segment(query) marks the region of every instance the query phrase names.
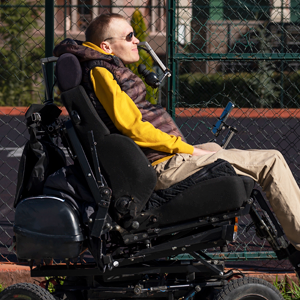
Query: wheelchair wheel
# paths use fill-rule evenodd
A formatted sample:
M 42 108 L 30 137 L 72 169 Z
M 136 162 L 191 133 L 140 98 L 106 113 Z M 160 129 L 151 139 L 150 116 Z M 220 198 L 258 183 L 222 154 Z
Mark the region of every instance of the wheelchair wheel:
M 20 283 L 10 286 L 0 293 L 0 300 L 8 300 L 12 299 L 27 300 L 55 300 L 54 296 L 49 293 L 48 291 L 41 287 L 34 284 L 24 283 Z
M 280 293 L 274 286 L 264 280 L 257 278 L 246 277 L 235 280 L 231 281 L 215 296 L 214 300 L 284 300 L 283 296 Z

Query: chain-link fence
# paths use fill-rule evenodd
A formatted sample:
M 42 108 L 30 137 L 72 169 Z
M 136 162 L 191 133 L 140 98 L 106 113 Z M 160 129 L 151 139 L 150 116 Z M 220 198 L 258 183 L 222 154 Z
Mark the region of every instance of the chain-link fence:
M 43 97 L 42 79 L 39 58 L 51 55 L 53 46 L 65 38 L 84 40 L 84 32 L 90 21 L 96 16 L 105 12 L 119 12 L 132 22 L 136 35 L 141 41 L 146 40 L 173 72 L 169 82 L 155 91 L 148 89 L 148 101 L 165 105 L 176 120 L 190 143 L 195 144 L 207 142 L 213 138 L 210 130 L 223 108 L 230 99 L 236 106 L 228 120 L 228 124 L 236 126 L 239 132 L 228 146 L 242 149 L 257 148 L 276 148 L 283 153 L 298 182 L 300 178 L 298 155 L 300 145 L 299 138 L 298 82 L 300 66 L 298 40 L 300 29 L 300 6 L 295 0 L 259 0 L 184 0 L 172 1 L 154 0 L 129 2 L 125 4 L 120 0 L 63 0 L 40 2 L 15 0 L 0 2 L 0 34 L 2 61 L 1 65 L 0 104 L 11 107 L 1 110 L 0 168 L 2 192 L 0 192 L 0 261 L 16 261 L 16 256 L 8 251 L 13 233 L 12 228 L 14 218 L 13 203 L 16 184 L 18 164 L 24 143 L 28 137 L 24 120 L 24 112 L 30 103 L 39 103 Z M 257 239 L 249 216 L 240 221 L 238 241 L 229 246 L 229 252 L 215 255 L 231 260 L 245 261 L 250 259 L 264 260 L 259 266 L 290 268 L 289 264 L 266 260 L 275 256 L 267 242 Z M 140 53 L 146 66 L 159 72 L 159 68 L 145 53 Z M 54 86 L 54 100 L 59 104 L 59 92 Z M 49 69 L 50 75 L 54 71 Z
M 300 5 L 298 1 L 270 0 L 197 0 L 191 1 L 180 0 L 168 3 L 168 11 L 174 11 L 174 14 L 170 13 L 168 23 L 169 63 L 174 75 L 169 81 L 169 109 L 180 125 L 189 142 L 195 144 L 207 142 L 213 138 L 210 131 L 216 119 L 221 114 L 219 107 L 224 107 L 229 100 L 236 105 L 227 123 L 236 126 L 239 132 L 227 147 L 244 149 L 259 148 L 263 149 L 274 148 L 282 152 L 286 159 L 298 183 L 300 183 L 299 158 L 299 112 L 299 80 L 300 52 L 299 44 L 300 22 Z M 246 259 L 250 257 L 263 258 L 273 255 L 267 242 L 254 238 L 255 232 L 247 226 L 250 222 L 249 218 L 244 218 L 240 227 L 239 240 L 230 247 L 233 252 L 229 254 L 221 254 L 233 259 Z M 276 260 L 270 266 L 280 265 Z M 290 267 L 282 263 L 281 267 Z
M 0 2 L 0 41 L 1 49 L 0 53 L 1 57 L 0 70 L 0 103 L 1 107 L 0 120 L 0 173 L 1 179 L 0 184 L 1 188 L 0 195 L 0 261 L 16 261 L 16 256 L 12 253 L 7 251 L 12 242 L 14 214 L 13 203 L 16 186 L 18 166 L 23 146 L 27 138 L 27 132 L 24 120 L 24 113 L 28 105 L 32 103 L 39 103 L 43 97 L 43 93 L 40 60 L 45 54 L 45 28 L 44 24 L 45 6 L 43 1 L 35 1 L 33 6 L 31 2 L 17 0 Z

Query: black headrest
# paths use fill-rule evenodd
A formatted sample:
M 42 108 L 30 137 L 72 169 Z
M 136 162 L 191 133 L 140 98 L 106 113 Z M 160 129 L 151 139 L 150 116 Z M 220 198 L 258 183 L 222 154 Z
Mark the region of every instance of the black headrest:
M 56 73 L 57 83 L 60 90 L 62 92 L 69 90 L 79 85 L 80 85 L 82 78 L 82 71 L 81 66 L 76 56 L 72 54 L 68 53 L 64 53 L 66 54 L 61 55 L 58 60 L 56 64 Z

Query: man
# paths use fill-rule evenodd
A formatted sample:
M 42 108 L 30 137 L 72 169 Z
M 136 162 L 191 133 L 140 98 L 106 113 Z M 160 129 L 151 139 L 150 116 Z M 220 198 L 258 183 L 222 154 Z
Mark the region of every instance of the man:
M 229 162 L 234 168 L 237 174 L 249 176 L 259 183 L 266 193 L 268 199 L 288 238 L 299 251 L 300 249 L 300 190 L 294 178 L 281 153 L 275 150 L 239 150 L 235 149 L 225 150 L 213 143 L 193 146 L 186 143 L 180 131 L 169 115 L 161 108 L 152 105 L 145 100 L 145 87 L 141 79 L 123 65 L 139 61 L 139 55 L 137 47 L 139 40 L 134 36 L 133 29 L 121 15 L 115 14 L 109 14 L 100 16 L 93 20 L 86 31 L 86 42 L 82 43 L 68 40 L 55 47 L 54 54 L 58 56 L 66 52 L 76 54 L 82 64 L 83 76 L 82 83 L 97 111 L 111 132 L 120 132 L 134 140 L 137 145 L 142 149 L 156 171 L 158 180 L 156 189 L 163 189 L 186 178 L 195 173 L 204 166 L 209 164 L 220 158 Z

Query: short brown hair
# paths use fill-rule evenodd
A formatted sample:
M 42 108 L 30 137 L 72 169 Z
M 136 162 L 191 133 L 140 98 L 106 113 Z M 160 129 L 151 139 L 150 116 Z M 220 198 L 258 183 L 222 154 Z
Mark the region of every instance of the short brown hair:
M 87 28 L 85 32 L 86 41 L 98 45 L 105 40 L 109 26 L 110 23 L 112 19 L 122 19 L 126 20 L 126 18 L 119 14 L 114 13 L 111 13 L 107 14 L 103 14 L 99 16 L 92 20 L 92 21 Z

